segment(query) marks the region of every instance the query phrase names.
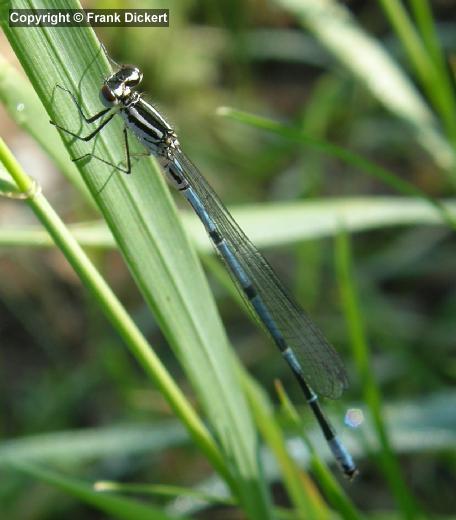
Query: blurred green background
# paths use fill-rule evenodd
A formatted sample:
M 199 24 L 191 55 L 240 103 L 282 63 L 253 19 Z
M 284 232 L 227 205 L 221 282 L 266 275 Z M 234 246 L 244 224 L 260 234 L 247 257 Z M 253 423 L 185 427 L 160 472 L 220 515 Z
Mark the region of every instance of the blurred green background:
M 312 2 L 260 0 L 174 1 L 162 3 L 82 2 L 85 8 L 168 7 L 171 23 L 169 28 L 100 28 L 95 31 L 116 61 L 136 64 L 144 71 L 143 92 L 174 123 L 184 148 L 228 206 L 243 205 L 246 213 L 261 204 L 313 201 L 323 209 L 338 198 L 347 198 L 342 227 L 353 209 L 360 230 L 350 236 L 353 278 L 372 364 L 371 376 L 381 389 L 385 421 L 406 485 L 427 516 L 449 518 L 455 514 L 456 395 L 455 391 L 456 277 L 454 229 L 434 215 L 402 217 L 399 205 L 388 199 L 378 223 L 363 229 L 376 196 L 402 197 L 405 193 L 332 154 L 329 145 L 317 147 L 239 121 L 216 113 L 223 105 L 282 122 L 311 137 L 346 148 L 383 167 L 435 199 L 454 197 L 455 177 L 454 74 L 456 39 L 456 8 L 453 1 L 431 1 L 438 46 L 433 46 L 418 6 L 427 2 L 408 2 L 410 21 L 435 71 L 418 51 L 415 60 L 400 29 L 400 11 L 388 11 L 389 2 L 350 1 L 338 4 L 351 18 L 352 35 L 343 31 L 329 11 L 312 13 Z M 70 442 L 75 455 L 68 463 L 86 478 L 190 486 L 210 481 L 211 471 L 174 419 L 165 401 L 140 371 L 58 251 L 3 245 L 0 250 L 0 437 L 0 465 L 11 449 L 28 449 L 12 439 L 68 431 L 65 437 L 48 437 L 49 449 L 58 454 Z M 375 441 L 369 442 L 371 428 L 362 379 L 354 361 L 350 329 L 343 310 L 335 239 L 338 225 L 319 233 L 319 222 L 307 223 L 309 230 L 281 245 L 291 222 L 278 219 L 265 253 L 287 286 L 323 329 L 347 364 L 352 385 L 339 403 L 325 403 L 354 449 L 362 472 L 355 484 L 342 483 L 354 503 L 367 517 L 398 518 L 402 516 L 381 471 Z M 279 378 L 302 413 L 308 416 L 297 386 L 273 347 L 235 299 L 208 255 L 202 258 L 228 334 L 242 362 L 277 403 L 274 379 Z M 0 516 L 5 519 L 104 518 L 94 510 L 84 507 L 55 489 L 2 469 L 0 484 Z M 29 167 L 66 223 L 85 222 L 97 215 L 59 173 L 36 144 L 20 130 L 6 112 L 1 113 L 0 132 L 25 167 Z M 192 397 L 191 390 L 117 252 L 95 247 L 89 253 L 182 388 Z M 36 221 L 21 203 L 0 199 L 0 233 L 14 224 L 25 229 Z M 346 408 L 362 408 L 367 420 L 354 433 L 347 432 L 342 419 Z M 241 511 L 213 506 L 194 515 L 199 518 L 243 518 Z M 276 504 L 288 505 L 279 476 L 271 469 L 271 483 Z M 13 64 L 15 59 L 5 39 L 1 39 L 0 50 Z M 76 430 L 90 436 L 90 443 L 78 439 Z M 46 438 L 38 438 L 39 449 L 47 449 Z M 356 196 L 366 201 L 360 212 L 356 204 Z M 384 60 L 373 52 L 380 47 L 386 52 Z M 394 66 L 402 84 L 386 65 Z M 168 502 L 169 498 L 154 498 L 156 504 Z M 265 235 L 260 222 L 256 234 Z M 177 196 L 177 206 L 187 209 Z

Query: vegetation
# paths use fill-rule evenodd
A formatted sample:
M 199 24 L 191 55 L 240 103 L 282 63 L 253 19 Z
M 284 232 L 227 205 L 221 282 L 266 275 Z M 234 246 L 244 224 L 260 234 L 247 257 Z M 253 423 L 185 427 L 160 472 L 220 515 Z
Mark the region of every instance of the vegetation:
M 455 91 L 450 57 L 456 46 L 454 24 L 447 21 L 451 8 L 418 0 L 344 4 L 329 0 L 214 1 L 170 2 L 170 28 L 82 28 L 10 28 L 6 2 L 0 3 L 0 19 L 6 39 L 0 49 L 6 57 L 14 52 L 20 64 L 0 56 L 0 99 L 8 116 L 0 124 L 0 248 L 1 369 L 0 510 L 1 518 L 256 518 L 450 518 L 454 511 L 456 423 L 453 363 L 456 301 L 454 284 L 456 152 Z M 153 158 L 135 157 L 132 176 L 122 175 L 98 160 L 70 161 L 91 151 L 118 165 L 124 160 L 122 121 L 112 121 L 92 144 L 60 137 L 49 118 L 86 135 L 86 125 L 59 84 L 75 92 L 87 115 L 100 111 L 99 88 L 110 69 L 98 37 L 117 61 L 137 64 L 144 71 L 143 91 L 175 124 L 183 147 L 231 209 L 237 221 L 266 255 L 345 360 L 352 384 L 340 401 L 323 403 L 360 467 L 360 476 L 350 484 L 339 475 L 287 367 L 248 313 L 195 218 L 176 193 L 169 191 Z M 356 429 L 344 424 L 344 413 L 350 408 L 365 419 Z M 52 0 L 49 8 L 79 8 L 74 0 Z M 38 7 L 36 0 L 17 0 L 14 8 Z M 142 153 L 140 143 L 132 143 L 132 153 Z M 92 2 L 90 7 L 107 8 L 106 2 Z

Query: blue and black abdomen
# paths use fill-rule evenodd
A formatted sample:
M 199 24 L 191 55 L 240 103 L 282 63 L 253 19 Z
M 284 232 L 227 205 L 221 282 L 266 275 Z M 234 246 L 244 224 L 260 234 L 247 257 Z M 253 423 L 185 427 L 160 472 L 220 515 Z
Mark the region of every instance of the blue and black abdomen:
M 348 384 L 345 368 L 337 353 L 300 307 L 287 293 L 271 266 L 241 230 L 205 179 L 186 157 L 180 152 L 175 155 L 174 163 L 181 164 L 181 169 L 190 187 L 190 193 L 183 192 L 203 222 L 209 235 L 245 299 L 278 347 L 283 353 L 290 349 L 307 383 L 319 394 L 334 399 L 339 397 Z

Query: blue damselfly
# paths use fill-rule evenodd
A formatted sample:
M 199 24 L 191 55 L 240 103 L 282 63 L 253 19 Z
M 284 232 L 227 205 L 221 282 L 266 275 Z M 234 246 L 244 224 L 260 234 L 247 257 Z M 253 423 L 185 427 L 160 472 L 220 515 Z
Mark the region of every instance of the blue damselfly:
M 90 141 L 118 114 L 123 118 L 126 155 L 126 168 L 111 164 L 116 169 L 128 174 L 132 171 L 127 130 L 131 131 L 152 155 L 157 158 L 170 184 L 186 198 L 202 222 L 216 250 L 219 254 L 247 304 L 259 320 L 278 348 L 294 374 L 333 454 L 344 474 L 351 478 L 357 473 L 357 469 L 349 453 L 338 438 L 334 429 L 320 407 L 317 394 L 334 399 L 339 397 L 348 384 L 345 369 L 338 355 L 319 330 L 300 307 L 289 295 L 267 261 L 245 235 L 203 176 L 183 152 L 177 136 L 173 128 L 154 106 L 145 101 L 135 89 L 142 80 L 142 73 L 138 68 L 130 65 L 118 65 L 118 70 L 104 81 L 100 93 L 100 98 L 105 108 L 89 118 L 85 115 L 75 96 L 65 88 L 59 87 L 70 94 L 81 115 L 87 123 L 102 121 L 92 132 L 83 137 L 51 121 L 57 128 L 79 140 Z M 111 163 L 92 154 L 86 154 L 76 160 L 91 156 L 107 164 Z

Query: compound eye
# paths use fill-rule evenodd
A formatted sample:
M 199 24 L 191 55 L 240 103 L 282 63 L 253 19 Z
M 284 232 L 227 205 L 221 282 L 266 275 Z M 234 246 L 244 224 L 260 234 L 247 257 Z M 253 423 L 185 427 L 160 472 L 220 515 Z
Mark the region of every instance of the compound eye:
M 105 84 L 101 89 L 100 92 L 100 99 L 103 104 L 104 105 L 108 107 L 112 106 L 118 102 L 118 100 L 112 89 Z

